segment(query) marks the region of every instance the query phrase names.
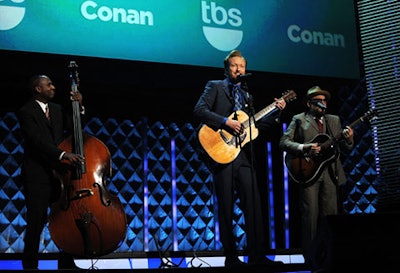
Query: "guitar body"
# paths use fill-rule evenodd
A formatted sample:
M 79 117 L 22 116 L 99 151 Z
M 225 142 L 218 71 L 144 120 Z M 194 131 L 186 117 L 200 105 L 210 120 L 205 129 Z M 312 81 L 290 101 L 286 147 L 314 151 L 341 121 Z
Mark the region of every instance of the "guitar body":
M 317 156 L 304 157 L 306 156 L 297 157 L 288 153 L 285 157 L 285 164 L 288 170 L 290 176 L 293 181 L 305 185 L 312 185 L 317 181 L 326 165 L 338 158 L 339 154 L 338 146 L 334 143 L 338 141 L 343 137 L 342 131 L 341 133 L 333 137 L 326 134 L 319 134 L 307 143 L 318 143 L 321 148 L 321 152 Z M 352 129 L 361 122 L 369 121 L 369 120 L 377 115 L 376 110 L 370 110 L 364 114 L 364 115 L 348 125 Z
M 228 131 L 220 129 L 216 131 L 204 124 L 200 129 L 198 135 L 199 141 L 203 148 L 214 161 L 221 164 L 226 164 L 232 162 L 238 155 L 242 147 L 247 144 L 250 140 L 254 140 L 258 136 L 259 132 L 254 123 L 271 112 L 278 110 L 274 102 L 269 105 L 258 112 L 250 119 L 248 115 L 243 111 L 239 110 L 231 114 L 228 118 L 240 121 L 243 126 L 243 133 L 239 136 L 232 135 Z M 287 102 L 296 98 L 297 94 L 292 90 L 290 90 L 280 98 Z
M 337 159 L 339 153 L 336 146 L 332 144 L 326 145 L 331 142 L 331 138 L 325 134 L 320 134 L 307 143 L 320 143 L 320 147 L 324 147 L 318 155 L 307 157 L 295 157 L 290 154 L 286 154 L 285 159 L 285 163 L 288 169 L 289 174 L 293 181 L 300 184 L 307 185 L 312 185 L 317 181 L 325 167 L 329 163 Z
M 243 133 L 239 136 L 235 136 L 229 133 L 228 131 L 220 129 L 216 131 L 205 125 L 202 126 L 199 131 L 199 140 L 202 146 L 209 156 L 216 162 L 222 164 L 226 164 L 232 162 L 236 158 L 240 151 L 242 147 L 250 141 L 250 129 L 251 131 L 251 140 L 255 139 L 258 135 L 258 129 L 252 123 L 251 126 L 245 127 Z M 236 117 L 241 123 L 245 124 L 249 117 L 245 112 L 240 110 L 236 112 Z M 235 113 L 234 112 L 229 118 L 235 118 Z

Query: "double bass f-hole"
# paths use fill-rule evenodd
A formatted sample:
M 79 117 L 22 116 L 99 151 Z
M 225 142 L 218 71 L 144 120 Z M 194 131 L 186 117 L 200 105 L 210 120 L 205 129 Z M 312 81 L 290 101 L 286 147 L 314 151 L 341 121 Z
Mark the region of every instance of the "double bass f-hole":
M 78 101 L 72 101 L 73 116 L 74 132 L 75 153 L 80 155 L 84 160 L 85 158 L 84 153 L 83 140 L 83 136 L 81 124 L 80 110 L 80 106 Z M 69 74 L 71 87 L 72 92 L 78 92 L 78 88 L 80 80 L 78 70 L 77 71 L 78 66 L 75 61 L 70 61 L 70 62 L 68 67 L 70 71 L 70 76 Z M 80 166 L 76 166 L 77 168 L 77 177 L 80 177 L 81 175 L 86 173 L 86 162 L 82 159 Z

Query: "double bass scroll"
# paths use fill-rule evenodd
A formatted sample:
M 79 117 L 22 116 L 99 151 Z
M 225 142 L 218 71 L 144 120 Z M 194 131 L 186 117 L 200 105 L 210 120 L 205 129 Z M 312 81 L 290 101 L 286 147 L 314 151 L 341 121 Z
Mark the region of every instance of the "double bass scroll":
M 52 204 L 49 221 L 49 228 L 51 236 L 56 245 L 65 252 L 77 257 L 93 258 L 109 254 L 120 246 L 126 235 L 127 223 L 124 207 L 118 197 L 110 193 L 107 189 L 107 180 L 111 175 L 112 166 L 110 153 L 106 145 L 95 137 L 83 132 L 82 127 L 79 101 L 72 101 L 73 114 L 73 134 L 64 140 L 58 147 L 64 151 L 79 154 L 85 159 L 83 163 L 78 165 L 72 165 L 69 161 L 63 160 L 62 162 L 66 167 L 66 173 L 56 173 L 56 177 L 60 180 L 61 192 L 59 200 Z M 79 81 L 76 62 L 71 62 L 69 66 L 72 92 L 78 92 Z

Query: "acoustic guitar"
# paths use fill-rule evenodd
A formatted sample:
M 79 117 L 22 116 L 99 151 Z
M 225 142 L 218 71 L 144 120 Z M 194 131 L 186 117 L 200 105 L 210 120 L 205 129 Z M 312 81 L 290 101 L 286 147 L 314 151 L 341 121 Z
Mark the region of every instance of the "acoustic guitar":
M 258 130 L 255 125 L 255 121 L 256 121 L 278 109 L 274 102 L 263 109 L 254 115 L 254 119 L 249 117 L 244 111 L 239 110 L 233 113 L 228 117 L 232 119 L 235 118 L 241 122 L 244 128 L 243 133 L 239 135 L 234 135 L 225 130 L 221 129 L 216 131 L 204 124 L 200 128 L 198 135 L 200 143 L 209 156 L 216 162 L 219 163 L 224 164 L 232 162 L 238 155 L 242 147 L 248 143 L 251 140 L 255 139 L 258 135 Z M 292 89 L 284 94 L 281 98 L 287 102 L 296 99 L 297 95 Z
M 318 143 L 321 148 L 321 152 L 317 155 L 309 156 L 302 156 L 300 157 L 287 153 L 285 157 L 285 164 L 288 170 L 289 175 L 294 182 L 308 186 L 314 184 L 318 179 L 327 164 L 332 162 L 338 158 L 339 154 L 337 143 L 343 136 L 343 130 L 338 135 L 333 137 L 326 134 L 319 134 L 307 143 Z M 376 116 L 376 110 L 370 110 L 361 117 L 356 120 L 348 126 L 353 128 L 361 122 L 367 121 Z

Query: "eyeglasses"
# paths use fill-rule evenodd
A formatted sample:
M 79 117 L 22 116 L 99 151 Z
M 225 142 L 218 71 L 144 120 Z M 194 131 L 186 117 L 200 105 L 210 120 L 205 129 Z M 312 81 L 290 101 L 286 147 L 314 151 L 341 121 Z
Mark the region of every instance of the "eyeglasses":
M 323 102 L 327 102 L 327 99 L 311 99 L 310 102 L 313 103 Z

